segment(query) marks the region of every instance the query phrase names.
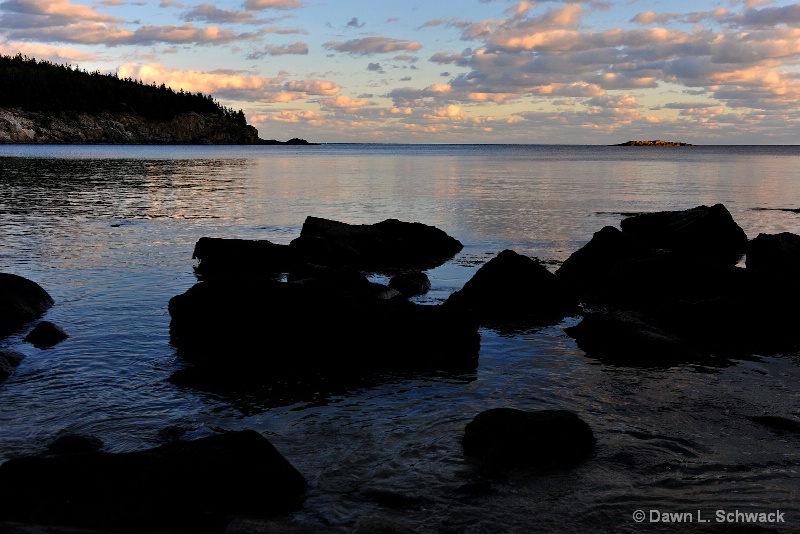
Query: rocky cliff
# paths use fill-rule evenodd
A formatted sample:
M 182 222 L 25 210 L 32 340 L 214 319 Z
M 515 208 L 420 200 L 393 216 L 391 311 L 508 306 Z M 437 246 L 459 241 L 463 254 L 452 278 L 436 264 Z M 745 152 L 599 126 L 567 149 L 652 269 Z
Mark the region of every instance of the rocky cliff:
M 123 113 L 104 113 L 94 114 L 65 112 L 59 115 L 24 110 L 17 108 L 0 108 L 0 144 L 18 143 L 37 144 L 261 144 L 270 143 L 259 138 L 256 128 L 249 125 L 242 127 L 219 115 L 190 112 L 179 115 L 167 121 L 152 121 L 135 114 Z

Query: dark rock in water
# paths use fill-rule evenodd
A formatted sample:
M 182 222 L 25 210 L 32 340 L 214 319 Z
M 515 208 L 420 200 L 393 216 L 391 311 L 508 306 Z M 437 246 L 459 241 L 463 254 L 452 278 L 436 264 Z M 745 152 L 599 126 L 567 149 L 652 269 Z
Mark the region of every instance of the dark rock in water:
M 418 271 L 410 271 L 397 274 L 390 279 L 389 283 L 389 287 L 398 291 L 405 296 L 409 297 L 426 294 L 430 289 L 431 285 L 430 280 L 424 272 Z
M 323 288 L 329 290 L 338 290 L 364 297 L 372 297 L 380 299 L 402 298 L 399 292 L 383 284 L 372 282 L 361 272 L 347 266 L 337 266 L 333 267 L 309 264 L 305 264 L 290 271 L 287 278 L 289 282 L 301 283 L 307 286 Z
M 420 223 L 405 222 L 394 219 L 389 219 L 370 225 L 355 225 L 314 217 L 306 217 L 300 236 L 291 242 L 290 247 L 297 261 L 318 264 L 348 264 L 357 268 L 379 269 L 387 267 L 406 267 L 427 268 L 439 265 L 460 251 L 463 245 L 440 229 Z
M 17 330 L 26 323 L 36 319 L 54 303 L 52 297 L 37 283 L 14 274 L 6 273 L 0 273 L 0 335 L 7 335 Z
M 114 454 L 98 452 L 12 459 L 0 465 L 0 520 L 52 525 L 64 525 L 111 530 L 128 530 L 142 528 L 179 528 L 184 531 L 211 531 L 223 525 L 231 515 L 267 516 L 288 513 L 295 508 L 304 495 L 307 485 L 306 481 L 266 438 L 253 431 L 241 431 L 217 435 L 190 442 L 177 442 L 144 451 Z
M 24 359 L 25 355 L 15 351 L 2 349 L 0 352 L 0 382 L 1 382 L 10 376 L 23 359 Z
M 378 370 L 447 370 L 470 372 L 476 368 L 480 342 L 477 325 L 471 315 L 460 310 L 438 306 L 424 306 L 397 299 L 381 299 L 320 284 L 293 282 L 230 280 L 215 280 L 196 284 L 185 293 L 172 298 L 169 303 L 171 340 L 181 355 L 198 365 L 216 370 L 220 380 L 234 377 L 240 380 L 265 381 L 276 374 L 298 372 L 305 373 L 326 372 L 351 375 Z
M 491 321 L 513 318 L 529 318 L 545 320 L 557 320 L 565 316 L 580 312 L 574 297 L 556 276 L 535 260 L 518 254 L 510 250 L 504 250 L 481 267 L 470 280 L 465 283 L 462 289 L 454 292 L 444 304 L 448 306 L 471 309 L 483 321 Z
M 620 224 L 623 233 L 642 241 L 649 249 L 663 249 L 693 258 L 734 265 L 745 252 L 747 245 L 747 236 L 734 220 L 723 204 L 717 204 L 710 207 L 701 206 L 681 211 L 665 211 L 645 214 L 623 219 Z
M 104 445 L 103 441 L 96 437 L 92 436 L 87 436 L 76 434 L 65 434 L 60 436 L 49 445 L 47 449 L 48 454 L 56 455 L 94 453 L 100 451 Z
M 462 443 L 466 454 L 470 456 L 481 458 L 490 470 L 500 470 L 518 466 L 569 466 L 584 460 L 592 454 L 596 441 L 589 425 L 572 412 L 561 410 L 546 410 L 529 412 L 510 408 L 497 408 L 482 412 L 466 425 Z
M 760 234 L 749 242 L 747 247 L 746 262 L 746 270 L 770 275 L 789 276 L 795 282 L 800 271 L 800 235 L 785 232 L 777 234 Z
M 260 277 L 269 277 L 279 273 L 286 272 L 292 264 L 288 246 L 275 244 L 265 240 L 250 240 L 202 237 L 197 241 L 193 254 L 193 259 L 201 260 L 195 270 L 197 274 L 204 278 L 215 276 L 239 276 L 244 275 Z
M 617 296 L 618 288 L 612 286 L 612 277 L 621 263 L 628 261 L 639 261 L 659 257 L 638 241 L 624 234 L 616 228 L 611 226 L 606 226 L 594 234 L 591 240 L 581 248 L 570 255 L 555 272 L 557 278 L 582 295 L 592 295 L 604 297 Z
M 38 348 L 43 349 L 49 348 L 54 346 L 58 343 L 68 338 L 68 334 L 60 327 L 49 321 L 42 321 L 34 327 L 34 329 L 23 339 Z
M 664 329 L 645 316 L 632 312 L 614 310 L 602 312 L 593 312 L 586 314 L 579 324 L 565 329 L 566 333 L 575 339 L 579 347 L 593 357 L 610 364 L 630 366 L 665 366 L 700 361 L 702 356 L 682 338 Z

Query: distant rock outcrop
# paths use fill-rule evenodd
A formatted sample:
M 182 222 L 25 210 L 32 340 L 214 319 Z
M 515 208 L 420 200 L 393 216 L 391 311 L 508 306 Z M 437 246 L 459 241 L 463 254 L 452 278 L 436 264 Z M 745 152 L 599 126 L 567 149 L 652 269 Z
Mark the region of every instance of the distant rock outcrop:
M 612 145 L 610 146 L 696 146 L 691 144 L 682 142 L 676 142 L 660 140 L 632 140 L 620 144 Z
M 256 128 L 250 125 L 240 126 L 220 115 L 187 112 L 165 121 L 152 120 L 134 113 L 112 113 L 106 112 L 95 114 L 79 112 L 66 112 L 59 115 L 37 111 L 28 111 L 17 108 L 0 108 L 0 144 L 204 144 L 208 145 L 229 144 L 257 145 L 262 144 L 309 144 L 303 140 L 295 139 L 285 143 L 260 139 Z

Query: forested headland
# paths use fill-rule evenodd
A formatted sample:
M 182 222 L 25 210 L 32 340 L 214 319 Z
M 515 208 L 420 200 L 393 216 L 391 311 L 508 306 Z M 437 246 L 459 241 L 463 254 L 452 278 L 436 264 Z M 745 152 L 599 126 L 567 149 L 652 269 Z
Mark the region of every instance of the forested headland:
M 223 106 L 210 95 L 189 92 L 130 78 L 121 78 L 115 73 L 90 72 L 71 65 L 62 65 L 17 54 L 13 56 L 0 55 L 0 143 L 67 143 L 246 144 L 283 144 L 279 142 L 260 139 L 255 128 L 248 125 L 244 112 Z M 290 144 L 307 144 L 304 140 L 291 139 Z
M 148 84 L 129 78 L 120 78 L 115 74 L 103 74 L 98 71 L 90 72 L 68 65 L 60 65 L 18 54 L 14 56 L 0 56 L 0 107 L 18 107 L 28 111 L 97 113 L 105 111 L 115 113 L 134 113 L 152 120 L 164 121 L 186 112 L 220 115 L 242 127 L 248 123 L 242 110 L 235 111 L 220 105 L 209 95 L 174 90 L 164 85 Z

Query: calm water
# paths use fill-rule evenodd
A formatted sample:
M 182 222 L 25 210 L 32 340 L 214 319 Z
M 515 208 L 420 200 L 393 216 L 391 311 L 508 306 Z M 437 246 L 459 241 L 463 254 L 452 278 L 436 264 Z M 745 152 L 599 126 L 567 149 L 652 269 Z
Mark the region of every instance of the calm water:
M 749 236 L 784 231 L 800 233 L 800 216 L 785 209 L 800 208 L 800 147 L 702 147 L 654 149 L 628 147 L 325 145 L 305 147 L 0 147 L 0 269 L 38 281 L 57 301 L 45 317 L 63 327 L 72 337 L 51 349 L 41 351 L 21 341 L 23 332 L 0 343 L 28 355 L 12 377 L 0 385 L 0 459 L 39 452 L 59 433 L 76 432 L 102 437 L 109 451 L 133 450 L 159 444 L 159 430 L 174 424 L 188 429 L 191 437 L 218 430 L 251 428 L 263 432 L 312 484 L 297 520 L 346 532 L 362 516 L 387 516 L 420 532 L 509 532 L 673 530 L 671 525 L 634 523 L 633 511 L 691 512 L 713 520 L 715 511 L 785 511 L 786 527 L 800 529 L 800 438 L 752 424 L 745 416 L 765 414 L 800 419 L 800 357 L 795 354 L 741 361 L 720 370 L 683 366 L 662 370 L 608 367 L 589 359 L 562 330 L 579 319 L 567 318 L 562 325 L 512 336 L 482 329 L 480 367 L 474 376 L 385 377 L 352 390 L 217 395 L 171 385 L 166 379 L 182 365 L 169 344 L 167 301 L 193 285 L 192 246 L 201 236 L 259 238 L 285 244 L 298 236 L 306 215 L 371 224 L 389 217 L 435 225 L 462 241 L 466 248 L 453 261 L 429 272 L 434 288 L 422 301 L 435 304 L 460 287 L 482 263 L 505 248 L 550 261 L 553 269 L 605 225 L 618 225 L 623 212 L 656 211 L 724 203 Z M 560 408 L 575 411 L 591 425 L 598 440 L 595 458 L 573 469 L 550 475 L 520 473 L 489 482 L 489 491 L 475 495 L 458 489 L 481 480 L 460 449 L 464 425 L 480 411 L 501 405 L 527 409 Z M 393 508 L 375 501 L 381 491 L 410 497 L 404 506 Z

